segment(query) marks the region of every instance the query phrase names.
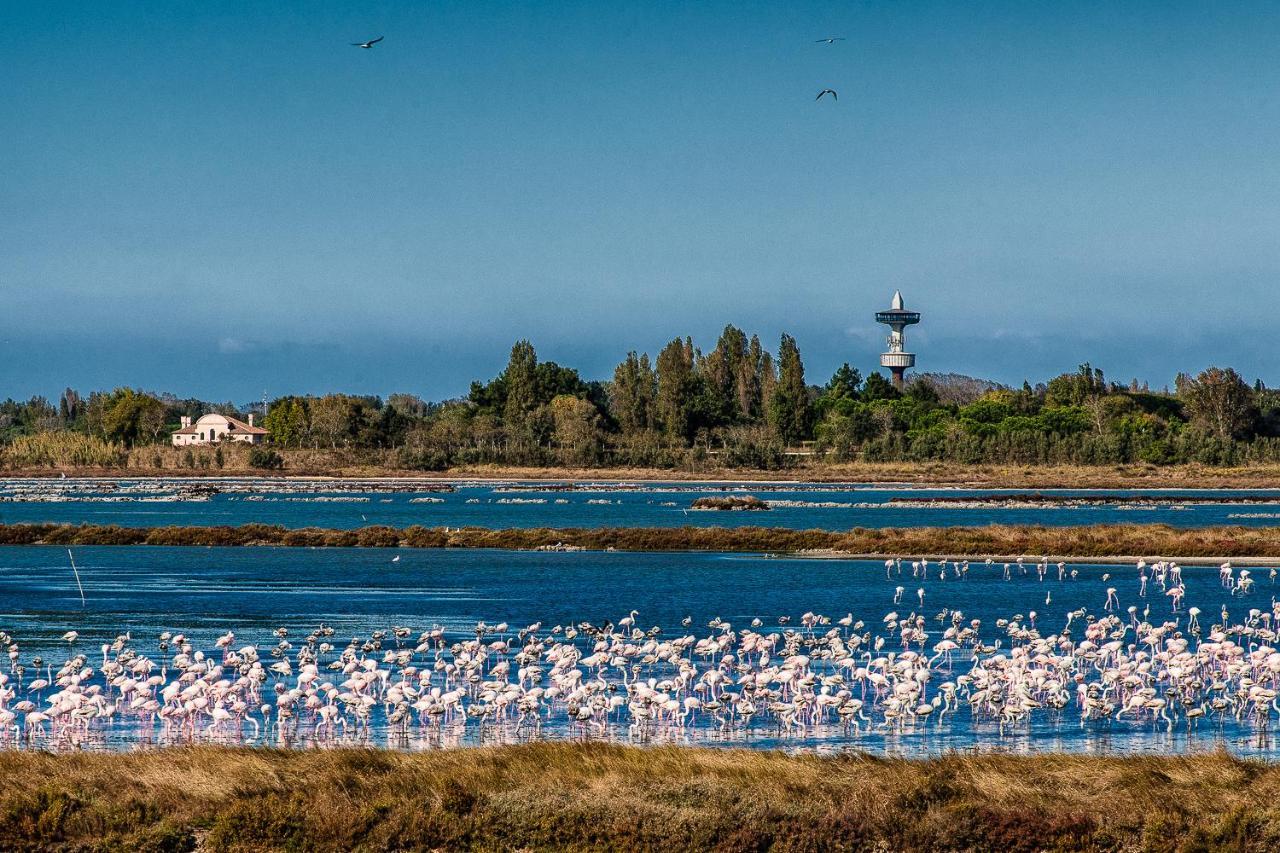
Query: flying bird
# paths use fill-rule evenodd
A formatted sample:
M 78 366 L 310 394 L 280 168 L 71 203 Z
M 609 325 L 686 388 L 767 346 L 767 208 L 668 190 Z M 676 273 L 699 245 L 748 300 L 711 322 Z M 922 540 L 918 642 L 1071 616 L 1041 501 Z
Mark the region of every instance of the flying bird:
M 375 45 L 383 40 L 386 36 L 379 36 L 378 38 L 359 43 L 351 43 L 351 46 L 355 46 L 364 49 L 371 49 Z
M 825 95 L 830 94 L 833 98 L 833 100 L 838 100 L 838 96 L 835 90 L 827 88 L 819 92 L 815 100 L 819 100 Z
M 830 45 L 838 41 L 848 40 L 844 37 L 829 37 L 816 40 L 815 39 L 815 43 L 821 43 Z

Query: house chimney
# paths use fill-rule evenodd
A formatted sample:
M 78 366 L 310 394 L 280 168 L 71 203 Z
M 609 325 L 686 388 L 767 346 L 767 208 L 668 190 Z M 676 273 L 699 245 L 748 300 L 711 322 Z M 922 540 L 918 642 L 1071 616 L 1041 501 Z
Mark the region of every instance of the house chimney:
M 253 427 L 254 426 L 255 416 L 251 411 L 248 415 L 248 426 Z
M 191 417 L 185 415 L 180 417 L 180 424 L 183 429 L 187 428 L 191 426 Z

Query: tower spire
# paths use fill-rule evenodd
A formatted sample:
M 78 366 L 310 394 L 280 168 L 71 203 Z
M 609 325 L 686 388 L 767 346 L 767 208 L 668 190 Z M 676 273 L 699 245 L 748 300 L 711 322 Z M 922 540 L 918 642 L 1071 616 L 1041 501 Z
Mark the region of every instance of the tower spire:
M 906 326 L 920 323 L 920 313 L 907 311 L 900 291 L 895 290 L 890 309 L 876 313 L 876 321 L 889 326 L 891 331 L 887 341 L 887 351 L 880 355 L 880 364 L 891 372 L 894 386 L 900 389 L 903 387 L 905 370 L 915 365 L 915 354 L 906 351 L 904 332 Z

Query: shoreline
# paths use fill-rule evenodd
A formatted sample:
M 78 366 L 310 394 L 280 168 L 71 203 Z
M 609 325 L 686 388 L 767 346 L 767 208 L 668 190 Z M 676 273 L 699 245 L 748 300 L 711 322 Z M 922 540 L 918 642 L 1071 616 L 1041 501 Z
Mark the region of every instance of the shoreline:
M 57 754 L 0 750 L 0 844 L 9 850 L 416 849 L 496 849 L 761 850 L 765 849 L 998 850 L 1025 853 L 1042 850 L 1228 849 L 1242 851 L 1274 850 L 1280 835 L 1280 814 L 1270 805 L 1280 787 L 1280 765 L 1213 752 L 1173 755 L 953 753 L 918 759 L 880 757 L 858 752 L 819 756 L 724 748 L 535 742 L 530 744 L 429 750 L 417 752 L 347 748 L 291 751 L 241 747 L 187 747 L 146 752 Z
M 1188 565 L 1216 565 L 1229 560 L 1258 565 L 1280 562 L 1280 527 L 1213 527 L 1182 529 L 1161 525 L 1120 524 L 1073 527 L 990 525 L 977 527 L 857 528 L 846 531 L 757 527 L 463 528 L 410 526 L 403 528 L 375 525 L 349 529 L 284 527 L 276 525 L 128 527 L 115 525 L 18 523 L 0 526 L 0 547 L 43 546 L 124 546 L 470 549 L 552 552 L 665 552 L 757 554 L 819 559 L 882 560 L 887 558 L 1014 561 L 1020 556 L 1028 561 L 1116 563 L 1169 559 Z
M 699 470 L 644 468 L 565 468 L 501 466 L 467 466 L 440 471 L 416 471 L 334 460 L 331 464 L 309 464 L 273 471 L 245 468 L 210 470 L 140 468 L 53 467 L 0 470 L 0 479 L 58 479 L 62 477 L 90 479 L 150 479 L 154 478 L 300 480 L 356 479 L 493 482 L 506 481 L 582 483 L 592 482 L 748 483 L 777 484 L 800 483 L 949 488 L 1058 489 L 1132 489 L 1155 490 L 1202 489 L 1280 489 L 1280 464 L 1219 468 L 1196 465 L 1160 467 L 1145 465 L 1099 466 L 1057 465 L 961 465 L 949 463 L 838 463 L 801 465 L 784 471 L 709 467 Z

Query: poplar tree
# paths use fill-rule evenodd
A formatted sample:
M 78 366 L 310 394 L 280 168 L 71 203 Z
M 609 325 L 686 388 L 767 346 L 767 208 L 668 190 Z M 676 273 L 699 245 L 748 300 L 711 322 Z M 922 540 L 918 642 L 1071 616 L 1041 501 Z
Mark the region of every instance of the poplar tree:
M 623 434 L 633 434 L 650 430 L 654 426 L 658 381 L 647 354 L 638 355 L 633 351 L 628 353 L 626 359 L 615 368 L 613 380 L 610 390 L 610 408 Z
M 778 356 L 778 381 L 772 397 L 770 410 L 772 426 L 785 443 L 793 444 L 808 437 L 811 431 L 812 415 L 801 357 L 794 338 L 784 333 L 781 338 Z
M 538 404 L 537 385 L 537 356 L 533 345 L 527 340 L 520 340 L 513 345 L 507 367 L 500 379 L 505 395 L 505 399 L 502 412 L 504 422 L 511 432 L 521 432 L 528 424 L 529 417 Z
M 690 432 L 690 404 L 694 386 L 694 351 L 691 338 L 680 339 L 676 338 L 664 347 L 657 359 L 656 365 L 658 389 L 657 394 L 657 415 L 663 429 L 669 437 L 687 439 Z

